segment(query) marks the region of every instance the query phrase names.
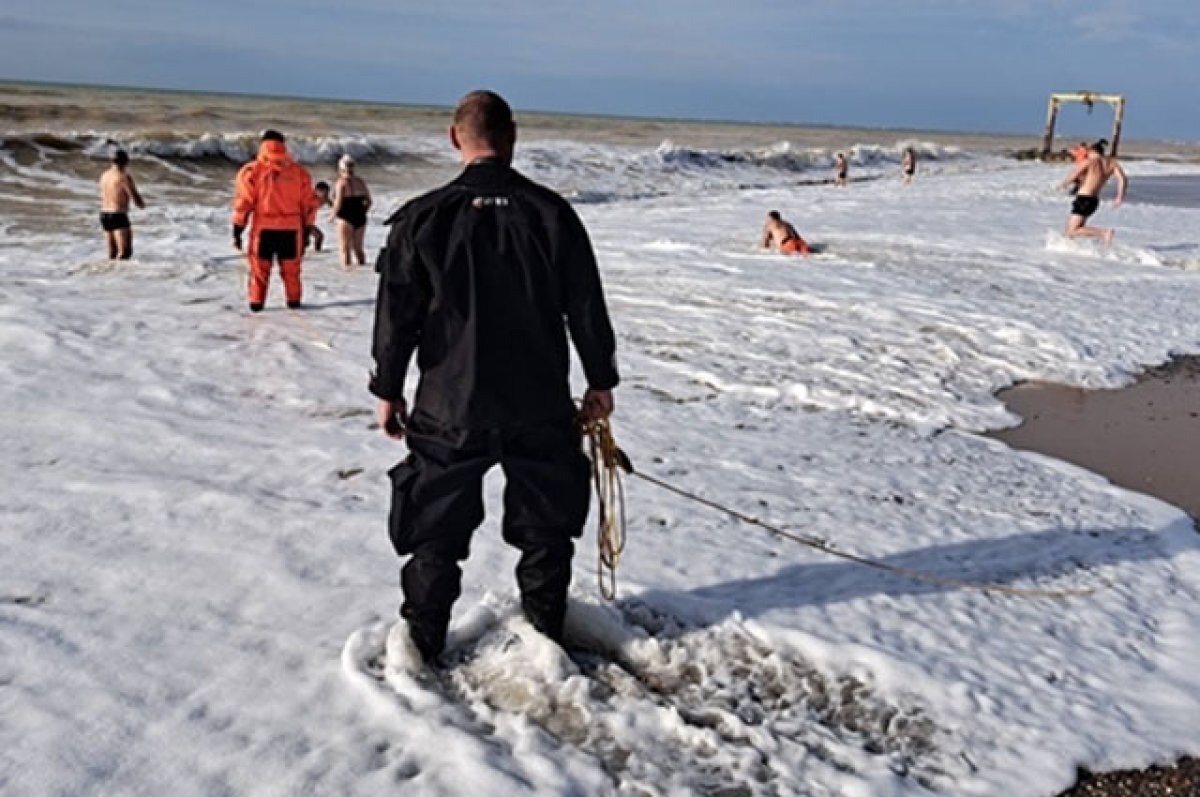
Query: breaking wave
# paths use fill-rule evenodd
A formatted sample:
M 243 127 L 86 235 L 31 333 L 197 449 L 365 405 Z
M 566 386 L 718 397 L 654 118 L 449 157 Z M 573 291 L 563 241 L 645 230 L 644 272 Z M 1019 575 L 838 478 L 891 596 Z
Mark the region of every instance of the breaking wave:
M 667 196 L 683 191 L 747 190 L 829 182 L 837 151 L 818 148 L 795 148 L 789 141 L 758 148 L 705 149 L 680 146 L 668 140 L 654 148 L 606 147 L 568 142 L 540 142 L 525 145 L 519 152 L 516 165 L 535 179 L 546 181 L 568 194 L 575 203 L 596 203 Z M 904 150 L 911 147 L 922 164 L 971 161 L 981 156 L 953 147 L 926 142 L 901 140 L 890 146 L 857 145 L 845 151 L 858 179 L 870 179 L 898 169 Z
M 667 139 L 653 150 L 634 148 L 592 147 L 582 153 L 578 144 L 548 142 L 526 145 L 521 149 L 542 165 L 563 166 L 571 162 L 595 169 L 661 169 L 720 170 L 749 167 L 798 173 L 832 167 L 835 151 L 820 148 L 798 149 L 786 141 L 760 148 L 703 149 L 680 146 Z M 5 151 L 32 150 L 46 155 L 80 153 L 93 158 L 105 158 L 118 146 L 134 155 L 153 156 L 164 159 L 196 160 L 217 159 L 241 164 L 255 157 L 260 134 L 252 132 L 198 134 L 150 131 L 120 136 L 98 132 L 65 133 L 46 131 L 4 136 L 0 143 Z M 391 163 L 433 158 L 443 160 L 451 158 L 443 141 L 405 136 L 356 135 L 291 136 L 287 142 L 295 158 L 303 164 L 333 163 L 345 153 L 360 160 Z M 971 157 L 960 148 L 919 141 L 898 141 L 893 146 L 857 145 L 845 150 L 852 165 L 869 166 L 899 163 L 904 150 L 911 146 L 922 161 L 947 161 Z
M 677 146 L 672 141 L 664 141 L 654 153 L 665 165 L 698 168 L 759 167 L 790 172 L 802 172 L 832 169 L 837 152 L 843 151 L 851 165 L 863 167 L 900 164 L 905 149 L 912 148 L 920 161 L 949 161 L 972 157 L 961 148 L 913 140 L 901 140 L 890 146 L 858 144 L 844 150 L 833 150 L 822 148 L 797 149 L 785 141 L 767 147 L 743 149 L 736 148 L 719 150 L 699 149 Z
M 763 147 L 710 149 L 682 146 L 668 140 L 656 146 L 612 145 L 563 140 L 535 140 L 521 144 L 514 164 L 532 179 L 550 185 L 581 205 L 645 199 L 694 192 L 764 189 L 829 182 L 836 151 L 818 148 L 799 148 L 786 141 Z M 146 129 L 128 133 L 34 131 L 0 137 L 0 163 L 19 173 L 28 167 L 38 170 L 38 178 L 45 177 L 40 166 L 51 165 L 58 171 L 93 180 L 97 161 L 107 160 L 118 146 L 126 150 L 134 160 L 156 160 L 171 170 L 176 163 L 187 171 L 222 168 L 249 162 L 258 151 L 259 132 L 189 133 Z M 296 160 L 308 166 L 331 166 L 345 153 L 362 163 L 391 168 L 397 167 L 412 180 L 440 179 L 456 167 L 457 157 L 441 136 L 421 135 L 338 134 L 289 136 L 288 146 Z M 911 147 L 923 165 L 965 161 L 980 157 L 955 147 L 911 140 L 900 140 L 889 146 L 859 144 L 844 150 L 853 166 L 852 179 L 873 179 L 896 170 L 905 149 Z
M 78 154 L 94 159 L 107 159 L 115 148 L 123 148 L 132 156 L 150 156 L 166 160 L 203 161 L 225 161 L 235 164 L 245 163 L 256 156 L 260 133 L 213 133 L 191 134 L 168 132 L 148 132 L 119 136 L 95 132 L 75 133 L 40 132 L 5 136 L 0 143 L 5 154 L 33 154 L 45 157 Z M 290 136 L 287 144 L 296 160 L 305 164 L 335 163 L 344 153 L 364 162 L 403 164 L 449 159 L 440 142 L 404 137 L 362 135 Z

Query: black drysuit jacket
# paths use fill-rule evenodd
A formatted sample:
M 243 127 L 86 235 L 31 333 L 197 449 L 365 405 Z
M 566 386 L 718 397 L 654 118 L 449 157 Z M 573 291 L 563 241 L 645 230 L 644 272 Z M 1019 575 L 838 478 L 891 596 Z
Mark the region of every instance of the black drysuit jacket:
M 405 204 L 388 222 L 392 229 L 376 263 L 379 279 L 373 348 L 376 367 L 370 390 L 381 399 L 403 399 L 407 368 L 415 350 L 421 375 L 411 413 L 438 426 L 462 430 L 513 429 L 569 419 L 575 412 L 569 385 L 568 328 L 591 389 L 610 389 L 618 383 L 614 337 L 592 248 L 585 229 L 570 204 L 555 192 L 531 181 L 497 160 L 472 163 L 454 182 Z

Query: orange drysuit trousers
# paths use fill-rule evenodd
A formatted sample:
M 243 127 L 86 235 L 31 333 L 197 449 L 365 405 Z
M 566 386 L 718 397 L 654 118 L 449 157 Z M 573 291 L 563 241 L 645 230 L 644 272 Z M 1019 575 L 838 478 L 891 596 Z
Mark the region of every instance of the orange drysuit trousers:
M 300 303 L 302 296 L 301 267 L 303 250 L 303 231 L 299 229 L 285 230 L 252 230 L 248 253 L 249 269 L 248 299 L 251 304 L 265 304 L 272 264 L 278 259 L 280 275 L 284 285 L 287 303 Z

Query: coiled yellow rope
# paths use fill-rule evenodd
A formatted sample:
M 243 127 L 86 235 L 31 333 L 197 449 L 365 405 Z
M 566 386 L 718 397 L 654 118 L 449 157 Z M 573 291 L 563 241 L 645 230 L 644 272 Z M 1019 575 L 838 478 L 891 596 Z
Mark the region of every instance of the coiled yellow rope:
M 616 445 L 609 422 L 606 418 L 583 423 L 583 431 L 587 438 L 597 499 L 597 544 L 598 548 L 597 579 L 601 594 L 608 601 L 616 597 L 616 572 L 626 543 L 626 503 L 622 473 L 633 473 L 632 465 L 627 456 Z

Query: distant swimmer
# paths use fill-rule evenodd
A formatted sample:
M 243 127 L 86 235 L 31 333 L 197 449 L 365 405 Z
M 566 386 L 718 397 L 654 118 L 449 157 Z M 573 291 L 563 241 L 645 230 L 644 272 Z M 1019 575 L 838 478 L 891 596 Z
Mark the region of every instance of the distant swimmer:
M 331 205 L 330 187 L 326 181 L 320 181 L 314 185 L 314 200 L 317 210 Z M 313 245 L 314 251 L 321 253 L 325 237 L 323 231 L 314 224 L 307 228 L 308 241 Z
M 910 185 L 916 172 L 916 155 L 913 147 L 909 147 L 904 150 L 902 158 L 902 181 L 904 185 Z
M 834 184 L 838 187 L 845 187 L 848 183 L 848 164 L 844 153 L 837 153 L 835 161 L 835 175 Z
M 778 211 L 773 210 L 768 213 L 760 245 L 764 248 L 774 248 L 781 253 L 788 254 L 810 254 L 809 244 L 802 238 L 793 225 L 783 219 Z
M 1078 193 L 1074 198 L 1065 234 L 1070 238 L 1083 237 L 1101 238 L 1107 243 L 1111 242 L 1115 230 L 1087 226 L 1086 221 L 1099 207 L 1101 192 L 1109 179 L 1115 176 L 1117 183 L 1117 194 L 1113 202 L 1113 208 L 1119 208 L 1124 200 L 1128 182 L 1125 172 L 1116 159 L 1103 156 L 1106 142 L 1102 140 L 1091 146 L 1088 159 L 1075 166 L 1072 172 L 1062 183 L 1060 187 L 1066 189 L 1073 184 L 1078 185 Z
M 364 240 L 367 221 L 367 214 L 372 202 L 371 194 L 364 180 L 354 174 L 355 162 L 349 154 L 342 156 L 338 163 L 339 177 L 335 185 L 331 211 L 331 218 L 337 221 L 342 264 L 344 268 L 350 268 L 352 255 L 359 265 L 365 264 Z
M 295 162 L 289 154 L 282 134 L 271 129 L 263 133 L 257 158 L 240 169 L 236 178 L 233 219 L 233 242 L 238 251 L 243 249 L 242 234 L 250 224 L 250 244 L 247 254 L 250 272 L 248 289 L 249 309 L 258 313 L 264 306 L 272 264 L 278 260 L 288 308 L 300 308 L 302 298 L 301 265 L 305 239 L 311 232 L 317 209 L 311 178 L 307 170 Z
M 132 176 L 127 170 L 129 159 L 126 151 L 118 149 L 113 155 L 111 165 L 99 178 L 99 185 L 101 204 L 100 223 L 105 235 L 109 259 L 129 260 L 132 255 L 132 230 L 128 215 L 129 206 L 131 202 L 141 210 L 146 206 L 137 189 Z

